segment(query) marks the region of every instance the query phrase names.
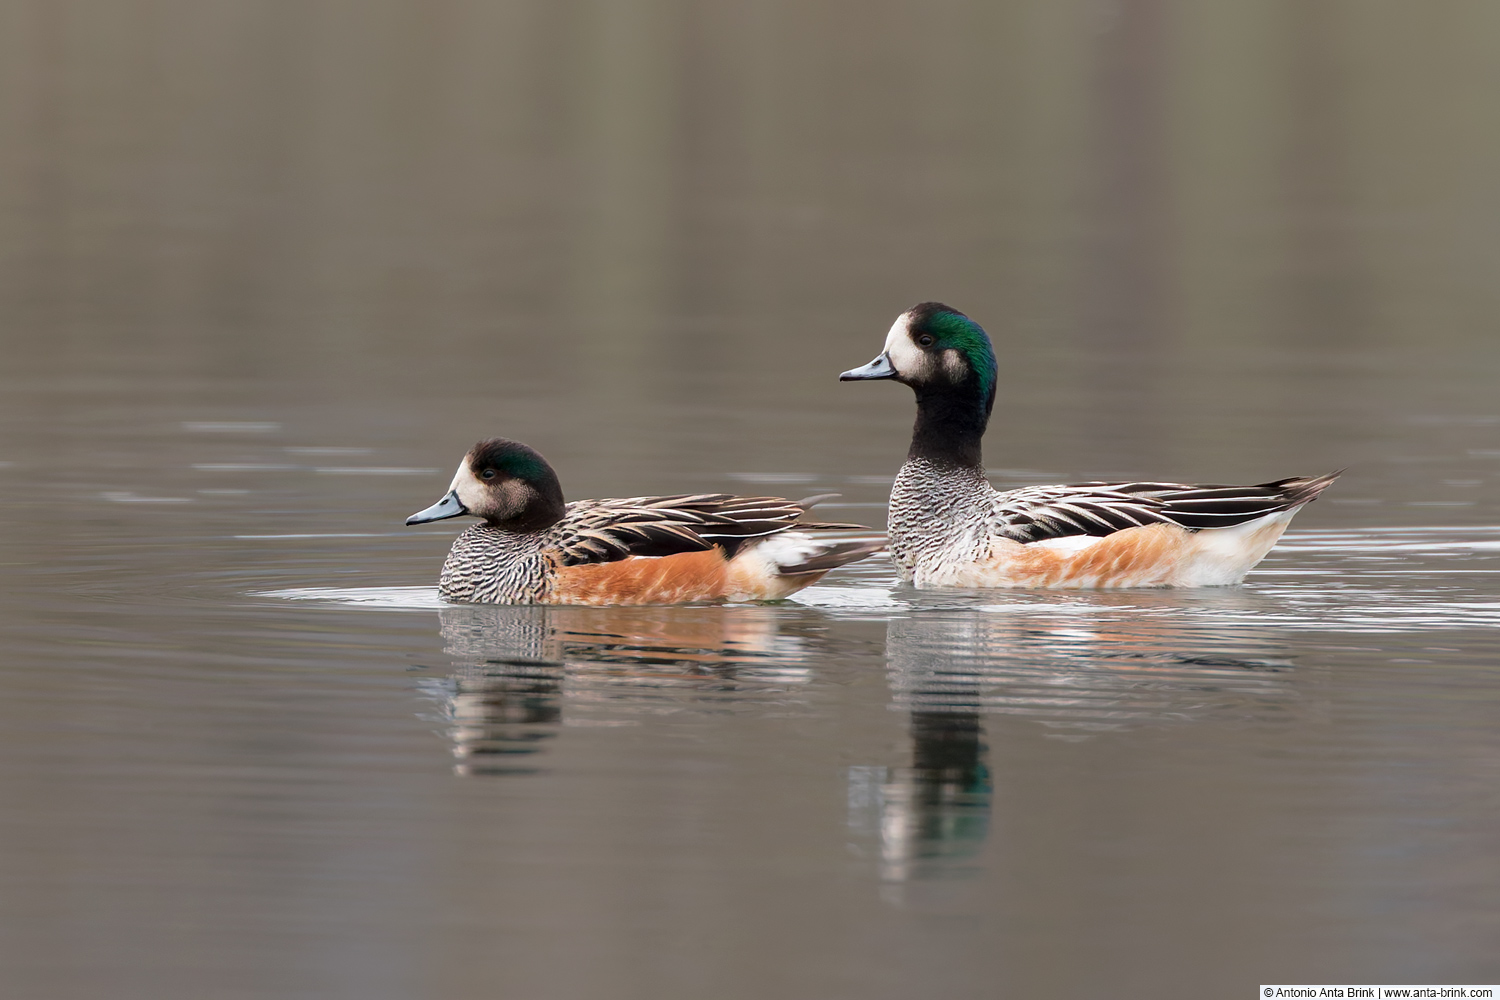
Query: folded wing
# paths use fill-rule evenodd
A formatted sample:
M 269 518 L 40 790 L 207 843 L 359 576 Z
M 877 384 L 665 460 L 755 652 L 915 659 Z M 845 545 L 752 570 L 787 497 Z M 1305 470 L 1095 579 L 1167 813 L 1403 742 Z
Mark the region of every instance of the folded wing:
M 1342 473 L 1337 472 L 1316 478 L 1297 477 L 1251 486 L 1191 485 L 1165 483 L 1095 483 L 1025 488 L 995 495 L 996 533 L 1023 543 L 1073 536 L 1105 536 L 1124 529 L 1158 523 L 1175 524 L 1193 531 L 1234 526 L 1301 506 L 1315 498 Z
M 800 529 L 848 529 L 859 525 L 799 522 L 799 518 L 822 496 L 796 502 L 774 497 L 746 497 L 727 494 L 698 494 L 580 501 L 569 505 L 568 514 L 559 525 L 563 562 L 566 566 L 617 561 L 632 556 L 664 556 L 722 547 L 728 559 L 746 542 L 783 532 L 794 526 Z

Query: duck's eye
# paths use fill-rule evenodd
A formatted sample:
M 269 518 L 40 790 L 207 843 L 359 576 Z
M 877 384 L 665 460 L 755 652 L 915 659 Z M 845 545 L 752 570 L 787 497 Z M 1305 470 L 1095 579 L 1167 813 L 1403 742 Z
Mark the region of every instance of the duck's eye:
M 929 347 L 933 345 L 934 339 L 930 334 L 922 333 L 917 336 L 917 343 L 923 347 Z
M 491 468 L 487 468 L 481 472 L 481 479 L 490 480 L 494 478 L 496 474 L 495 470 Z

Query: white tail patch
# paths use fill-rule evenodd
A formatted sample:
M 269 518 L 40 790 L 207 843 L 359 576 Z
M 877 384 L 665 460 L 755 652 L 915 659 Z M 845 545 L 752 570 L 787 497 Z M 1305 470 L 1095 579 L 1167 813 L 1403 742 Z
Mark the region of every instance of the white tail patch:
M 830 543 L 805 532 L 790 531 L 776 534 L 748 547 L 735 558 L 734 562 L 749 561 L 758 561 L 764 564 L 766 572 L 775 573 L 784 568 L 799 565 L 820 554 L 831 547 Z
M 830 549 L 833 544 L 805 532 L 788 531 L 777 534 L 741 548 L 729 565 L 729 597 L 733 600 L 763 600 L 784 598 L 815 581 L 806 577 L 787 577 L 782 575 L 782 569 L 798 566 Z
M 1226 586 L 1240 583 L 1244 577 L 1275 545 L 1300 507 L 1274 513 L 1233 527 L 1204 529 L 1193 535 L 1193 543 L 1172 581 L 1174 586 Z

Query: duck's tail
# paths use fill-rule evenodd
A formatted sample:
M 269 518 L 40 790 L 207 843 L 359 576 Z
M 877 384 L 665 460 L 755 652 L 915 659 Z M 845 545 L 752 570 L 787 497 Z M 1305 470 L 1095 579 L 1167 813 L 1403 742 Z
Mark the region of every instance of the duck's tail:
M 1344 473 L 1347 469 L 1340 469 L 1331 473 L 1316 477 L 1295 477 L 1267 484 L 1267 488 L 1278 489 L 1285 498 L 1287 507 L 1297 507 L 1317 499 L 1319 495 Z
M 886 543 L 884 538 L 866 538 L 835 540 L 820 538 L 798 529 L 771 536 L 751 546 L 742 547 L 729 564 L 730 589 L 735 599 L 750 600 L 769 600 L 782 599 L 816 582 L 831 570 L 856 561 L 883 549 Z
M 1296 510 L 1315 499 L 1343 473 L 1339 471 L 1316 477 L 1296 477 L 1250 486 L 1205 485 L 1169 487 L 1164 484 L 1131 484 L 1115 488 L 1121 492 L 1137 493 L 1156 502 L 1155 516 L 1193 530 L 1224 529 L 1257 522 L 1273 515 Z
M 884 549 L 886 545 L 885 539 L 873 539 L 868 538 L 834 542 L 820 542 L 821 551 L 796 563 L 779 565 L 777 571 L 779 576 L 786 578 L 813 575 L 818 578 L 833 569 L 857 561 Z

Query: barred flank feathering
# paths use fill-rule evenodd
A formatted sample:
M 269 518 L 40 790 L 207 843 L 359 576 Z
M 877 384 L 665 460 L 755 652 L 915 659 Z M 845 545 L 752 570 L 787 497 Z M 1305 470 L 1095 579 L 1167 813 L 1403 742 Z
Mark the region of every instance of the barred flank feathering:
M 548 532 L 515 533 L 483 523 L 469 527 L 455 539 L 442 569 L 439 584 L 440 593 L 449 600 L 476 603 L 521 604 L 540 602 L 547 591 L 549 579 L 555 567 L 556 559 L 548 550 Z

